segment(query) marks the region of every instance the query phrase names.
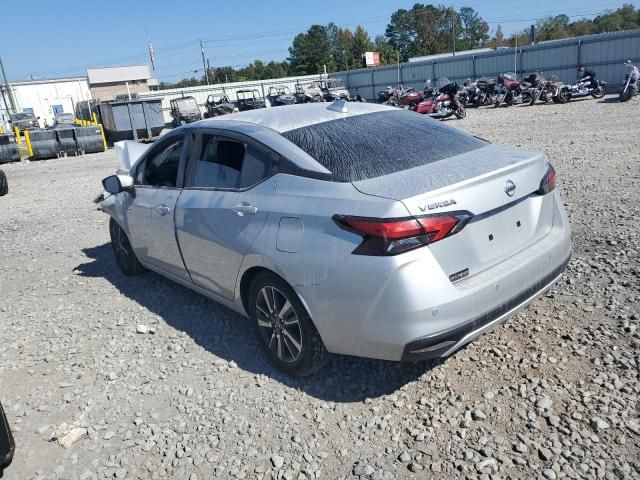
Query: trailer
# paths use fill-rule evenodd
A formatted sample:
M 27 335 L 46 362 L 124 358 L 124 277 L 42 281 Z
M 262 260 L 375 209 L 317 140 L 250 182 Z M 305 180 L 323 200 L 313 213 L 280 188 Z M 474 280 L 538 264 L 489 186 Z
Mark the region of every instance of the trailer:
M 156 138 L 166 126 L 164 120 L 162 109 L 162 99 L 136 100 L 105 102 L 97 104 L 100 122 L 104 128 L 108 143 L 124 140 L 150 140 Z

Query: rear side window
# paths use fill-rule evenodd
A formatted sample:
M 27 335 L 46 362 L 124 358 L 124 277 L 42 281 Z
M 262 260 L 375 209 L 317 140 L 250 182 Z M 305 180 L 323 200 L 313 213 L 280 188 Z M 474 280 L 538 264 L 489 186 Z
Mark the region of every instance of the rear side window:
M 400 110 L 359 115 L 316 124 L 284 132 L 283 136 L 307 153 L 331 172 L 334 181 L 349 182 L 373 178 L 420 166 L 483 147 L 487 142 L 439 122 L 413 112 Z
M 214 136 L 203 136 L 203 147 L 196 167 L 192 187 L 236 189 L 252 187 L 270 174 L 271 166 L 271 160 L 269 156 L 252 146 L 239 141 L 222 139 Z

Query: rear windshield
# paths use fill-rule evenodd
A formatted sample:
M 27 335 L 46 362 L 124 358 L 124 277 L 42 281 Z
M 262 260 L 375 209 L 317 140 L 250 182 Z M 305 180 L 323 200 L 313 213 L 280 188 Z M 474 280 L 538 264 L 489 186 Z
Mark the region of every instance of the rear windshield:
M 334 181 L 349 182 L 377 177 L 420 166 L 486 146 L 487 142 L 439 122 L 413 112 L 399 110 L 359 115 L 312 125 L 284 132 L 283 136 L 307 153 L 331 172 Z

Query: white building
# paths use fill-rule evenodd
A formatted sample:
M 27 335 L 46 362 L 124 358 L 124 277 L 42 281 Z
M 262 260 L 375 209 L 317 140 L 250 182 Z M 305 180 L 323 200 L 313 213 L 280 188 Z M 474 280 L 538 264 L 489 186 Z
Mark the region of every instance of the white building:
M 62 113 L 74 113 L 76 102 L 91 99 L 91 95 L 88 82 L 86 77 L 73 77 L 71 78 L 63 78 L 43 80 L 19 81 L 10 83 L 10 97 L 7 93 L 4 84 L 0 90 L 0 124 L 4 124 L 6 130 L 6 124 L 10 116 L 6 109 L 11 109 L 12 101 L 15 105 L 16 112 L 29 112 L 40 118 L 40 126 L 52 125 L 55 115 Z
M 0 124 L 5 132 L 10 130 L 9 120 L 12 111 L 33 113 L 39 120 L 40 126 L 45 127 L 52 124 L 55 116 L 61 113 L 75 113 L 75 104 L 80 101 L 93 100 L 109 101 L 120 95 L 149 92 L 150 88 L 158 85 L 157 79 L 151 77 L 148 65 L 130 65 L 130 66 L 95 68 L 87 69 L 87 76 L 23 81 L 10 81 L 8 93 L 5 84 L 0 85 Z

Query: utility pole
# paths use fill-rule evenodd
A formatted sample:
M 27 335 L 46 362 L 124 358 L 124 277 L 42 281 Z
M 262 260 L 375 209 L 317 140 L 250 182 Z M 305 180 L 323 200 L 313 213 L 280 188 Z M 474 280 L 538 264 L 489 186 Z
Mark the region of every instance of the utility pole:
M 514 63 L 514 73 L 516 78 L 513 80 L 517 79 L 517 65 L 518 45 L 518 34 L 516 34 L 515 41 Z
M 208 58 L 206 62 L 207 64 L 207 69 L 206 67 L 207 73 L 207 78 L 208 78 L 210 70 L 211 70 L 210 64 L 210 60 Z M 213 78 L 212 79 L 213 81 Z
M 205 77 L 207 85 L 209 85 L 209 73 L 207 69 L 207 66 L 205 58 L 205 54 L 202 40 L 199 40 L 203 64 L 203 68 L 205 73 Z
M 16 108 L 13 97 L 4 67 L 1 57 L 0 58 L 0 70 L 1 70 L 6 89 L 7 94 L 9 98 L 9 101 L 11 105 L 11 113 L 16 113 Z M 6 104 L 6 98 L 5 101 L 5 106 Z
M 451 18 L 452 22 L 452 30 L 453 50 L 453 56 L 455 56 L 456 50 L 455 37 L 456 39 L 455 28 L 455 20 L 454 13 L 456 13 L 452 10 Z

